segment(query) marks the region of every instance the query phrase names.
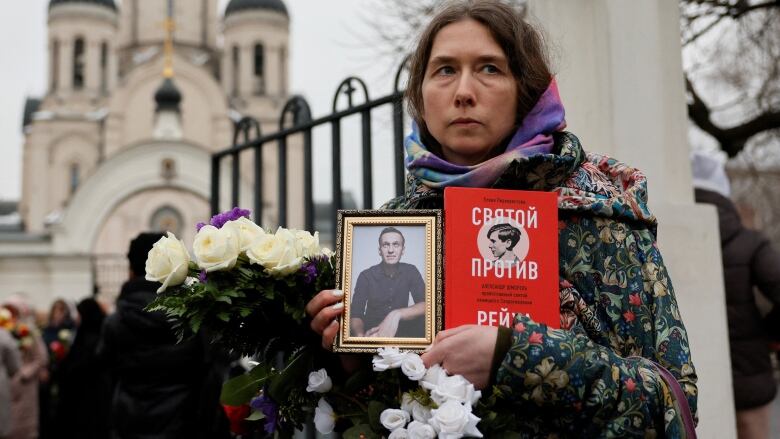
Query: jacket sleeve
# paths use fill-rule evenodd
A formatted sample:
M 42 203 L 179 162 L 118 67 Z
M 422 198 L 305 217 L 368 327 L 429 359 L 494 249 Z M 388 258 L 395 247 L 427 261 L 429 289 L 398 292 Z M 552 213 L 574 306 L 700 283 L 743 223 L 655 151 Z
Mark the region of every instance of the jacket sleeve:
M 674 375 L 684 391 L 695 419 L 697 390 L 695 372 L 690 359 L 686 331 L 682 324 L 671 284 L 655 243 L 651 240 L 631 247 L 625 254 L 612 254 L 622 260 L 634 259 L 625 273 L 612 273 L 602 270 L 598 277 L 600 288 L 589 291 L 576 291 L 577 286 L 572 286 L 578 297 L 592 297 L 581 301 L 577 322 L 571 329 L 553 329 L 519 314 L 515 319 L 511 346 L 497 372 L 496 383 L 529 416 L 536 416 L 561 431 L 568 431 L 586 437 L 645 437 L 645 432 L 653 430 L 660 436 L 684 438 L 684 426 L 678 402 L 674 401 L 669 385 L 661 378 L 655 364 L 661 364 Z M 616 288 L 608 292 L 610 281 Z M 628 252 L 633 252 L 633 258 L 628 258 Z
M 751 260 L 751 273 L 753 282 L 766 297 L 773 303 L 775 307 L 780 307 L 780 254 L 772 246 L 768 239 L 762 236 L 762 240 Z
M 48 365 L 48 352 L 41 337 L 37 333 L 34 337 L 35 341 L 31 347 L 32 351 L 31 356 L 31 360 L 23 363 L 19 371 L 18 378 L 15 378 L 23 382 L 27 382 L 33 379 L 37 379 L 39 372 Z
M 17 372 L 19 370 L 21 361 L 19 351 L 13 339 L 7 332 L 3 331 L 0 335 L 0 347 L 2 350 L 2 357 L 5 369 L 9 377 L 13 377 Z

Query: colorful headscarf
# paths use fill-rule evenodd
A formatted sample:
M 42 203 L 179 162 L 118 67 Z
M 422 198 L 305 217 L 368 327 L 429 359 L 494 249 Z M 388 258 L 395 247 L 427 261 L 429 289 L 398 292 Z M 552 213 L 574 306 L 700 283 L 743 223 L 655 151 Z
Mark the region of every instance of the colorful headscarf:
M 429 151 L 421 141 L 417 124 L 413 123 L 412 132 L 405 140 L 406 157 L 405 161 L 406 167 L 410 173 L 419 179 L 427 186 L 434 188 L 441 188 L 449 186 L 478 187 L 488 187 L 500 176 L 515 159 L 540 154 L 551 154 L 554 143 L 552 134 L 565 128 L 565 113 L 559 94 L 556 81 L 552 79 L 549 86 L 523 121 L 509 142 L 504 152 L 497 156 L 475 165 L 457 165 L 449 162 Z

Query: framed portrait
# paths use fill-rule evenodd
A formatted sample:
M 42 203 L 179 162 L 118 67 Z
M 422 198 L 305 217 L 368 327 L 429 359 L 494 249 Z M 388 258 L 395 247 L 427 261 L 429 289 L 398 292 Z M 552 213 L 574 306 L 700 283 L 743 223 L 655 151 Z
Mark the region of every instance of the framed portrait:
M 440 210 L 387 211 L 371 210 L 346 210 L 338 212 L 336 252 L 338 259 L 336 270 L 336 287 L 344 291 L 344 311 L 341 317 L 339 331 L 334 343 L 334 352 L 375 352 L 378 348 L 391 346 L 410 351 L 421 352 L 432 343 L 443 322 L 442 307 L 442 214 Z

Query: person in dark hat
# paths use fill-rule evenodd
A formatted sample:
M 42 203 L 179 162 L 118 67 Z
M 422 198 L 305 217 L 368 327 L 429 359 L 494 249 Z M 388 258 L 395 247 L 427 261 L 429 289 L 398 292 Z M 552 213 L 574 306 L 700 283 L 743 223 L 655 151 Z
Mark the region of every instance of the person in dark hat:
M 228 437 L 228 427 L 218 400 L 224 373 L 221 359 L 217 360 L 201 333 L 179 344 L 170 324 L 163 313 L 145 311 L 146 306 L 154 299 L 161 284 L 145 280 L 145 264 L 149 252 L 157 241 L 164 236 L 160 233 L 140 233 L 130 244 L 128 255 L 131 277 L 123 285 L 116 304 L 116 312 L 106 318 L 98 351 L 110 371 L 114 383 L 110 420 L 111 437 L 119 439 L 217 438 Z

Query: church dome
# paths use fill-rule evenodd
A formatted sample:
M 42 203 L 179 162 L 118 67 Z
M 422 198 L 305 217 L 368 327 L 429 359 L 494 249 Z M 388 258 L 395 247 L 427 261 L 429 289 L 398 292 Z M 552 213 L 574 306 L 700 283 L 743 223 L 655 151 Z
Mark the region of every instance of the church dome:
M 162 84 L 155 93 L 154 98 L 157 105 L 157 111 L 168 110 L 174 110 L 178 111 L 179 106 L 182 96 L 180 92 L 173 82 L 172 78 L 165 78 Z
M 231 0 L 228 4 L 225 10 L 225 16 L 226 16 L 232 13 L 246 10 L 263 9 L 279 12 L 287 16 L 289 16 L 287 9 L 282 0 Z
M 82 3 L 93 4 L 107 7 L 113 10 L 117 10 L 114 0 L 50 0 L 49 4 L 49 8 L 53 7 L 60 4 L 77 3 Z

